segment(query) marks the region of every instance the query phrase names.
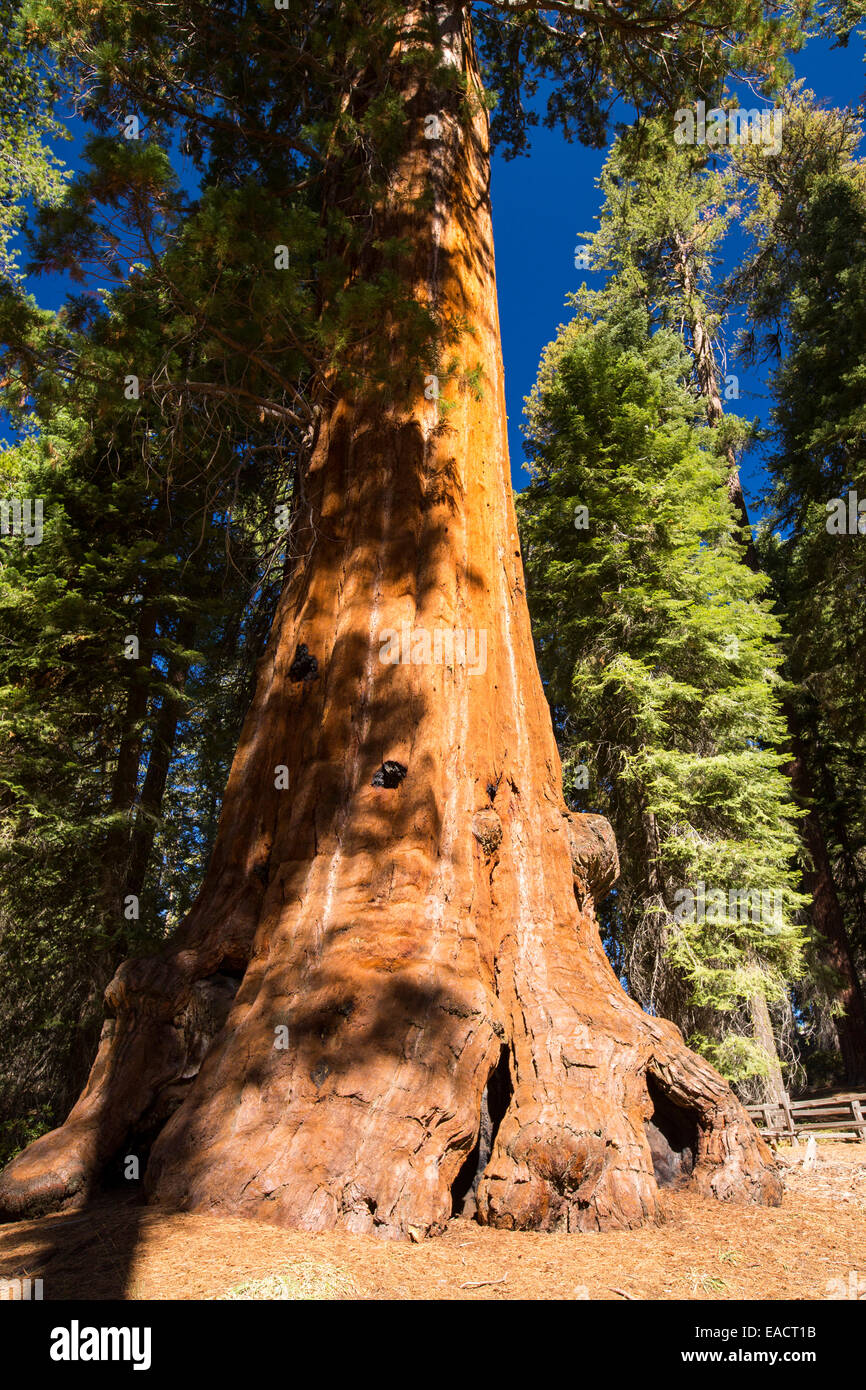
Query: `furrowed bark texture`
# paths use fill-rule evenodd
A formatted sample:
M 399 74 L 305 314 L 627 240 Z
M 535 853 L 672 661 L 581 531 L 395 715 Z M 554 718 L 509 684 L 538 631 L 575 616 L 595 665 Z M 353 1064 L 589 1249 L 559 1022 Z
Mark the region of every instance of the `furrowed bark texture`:
M 423 397 L 422 379 L 411 410 L 343 398 L 324 414 L 307 482 L 311 543 L 287 582 L 227 788 L 217 843 L 201 895 L 172 946 L 159 959 L 126 963 L 108 989 L 110 1018 L 88 1087 L 63 1127 L 26 1149 L 0 1179 L 0 1200 L 7 1214 L 84 1201 L 100 1169 L 135 1132 L 159 1130 L 146 1171 L 150 1200 L 177 1208 L 248 1216 L 312 1230 L 337 1227 L 394 1238 L 440 1231 L 452 1212 L 452 1187 L 478 1136 L 485 1086 L 506 1067 L 505 1110 L 475 1194 L 479 1220 L 513 1228 L 582 1230 L 634 1226 L 658 1214 L 658 1175 L 676 1173 L 723 1200 L 778 1202 L 781 1188 L 770 1155 L 724 1080 L 686 1048 L 674 1027 L 644 1014 L 623 993 L 602 951 L 591 903 L 616 874 L 616 852 L 606 822 L 567 814 L 549 713 L 535 664 L 510 485 L 490 216 L 487 120 L 481 109 L 463 122 L 418 87 L 406 103 L 417 136 L 393 192 L 393 222 L 411 231 L 417 295 L 468 326 L 460 346 L 463 371 L 483 367 L 482 398 L 451 383 L 447 413 Z M 399 656 L 425 655 L 421 634 L 468 634 L 469 658 L 422 661 L 381 659 L 389 634 L 399 634 Z M 459 19 L 442 12 L 442 53 L 477 85 L 471 42 Z M 427 114 L 441 115 L 441 139 L 422 138 Z M 275 789 L 275 767 L 289 768 L 289 790 Z M 417 200 L 433 191 L 433 209 L 420 217 Z

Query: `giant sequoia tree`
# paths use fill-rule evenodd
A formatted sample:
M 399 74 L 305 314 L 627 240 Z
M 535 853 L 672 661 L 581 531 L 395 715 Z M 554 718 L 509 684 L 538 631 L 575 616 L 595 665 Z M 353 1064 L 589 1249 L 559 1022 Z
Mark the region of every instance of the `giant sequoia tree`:
M 652 1150 L 676 1161 L 700 1190 L 730 1201 L 779 1201 L 780 1186 L 769 1154 L 723 1078 L 686 1048 L 678 1032 L 625 997 L 600 945 L 592 902 L 615 877 L 615 850 L 606 822 L 567 814 L 550 719 L 534 660 L 509 480 L 489 198 L 489 123 L 466 5 L 298 6 L 296 64 L 333 103 L 332 135 L 318 107 L 307 122 L 230 116 L 268 86 L 260 70 L 238 81 L 234 47 L 222 68 L 195 51 L 238 11 L 261 32 L 262 63 L 274 48 L 273 81 L 290 81 L 294 70 L 278 47 L 280 14 L 251 4 L 154 6 L 132 20 L 126 42 L 146 50 L 153 81 L 142 89 L 143 58 L 104 41 L 90 45 L 105 81 L 185 123 L 192 152 L 209 140 L 215 167 L 259 144 L 303 154 L 326 232 L 319 309 L 325 324 L 344 283 L 362 273 L 370 319 L 366 332 L 332 332 L 321 372 L 311 375 L 309 455 L 297 479 L 290 565 L 226 791 L 217 840 L 200 896 L 163 953 L 123 964 L 106 992 L 108 1017 L 89 1083 L 64 1125 L 24 1150 L 0 1179 L 1 1208 L 10 1215 L 84 1201 L 112 1156 L 151 1143 L 145 1181 L 151 1200 L 186 1209 L 242 1214 L 313 1229 L 338 1226 L 392 1237 L 439 1230 L 471 1183 L 481 1220 L 517 1228 L 580 1230 L 640 1224 L 658 1209 Z M 730 52 L 776 54 L 784 37 L 755 6 L 727 1 L 687 9 L 642 4 L 584 12 L 564 3 L 474 6 L 490 71 L 503 92 L 498 129 L 519 149 L 525 130 L 519 83 L 524 71 L 557 76 L 550 114 L 589 139 L 601 135 L 606 101 L 621 87 L 638 106 L 685 90 L 699 96 Z M 174 51 L 190 66 L 174 88 L 164 63 Z M 385 168 L 367 205 L 362 177 Z M 159 24 L 183 27 L 173 49 Z M 97 27 L 124 6 L 97 7 Z M 207 97 L 194 101 L 194 64 Z M 345 157 L 353 130 L 360 160 Z

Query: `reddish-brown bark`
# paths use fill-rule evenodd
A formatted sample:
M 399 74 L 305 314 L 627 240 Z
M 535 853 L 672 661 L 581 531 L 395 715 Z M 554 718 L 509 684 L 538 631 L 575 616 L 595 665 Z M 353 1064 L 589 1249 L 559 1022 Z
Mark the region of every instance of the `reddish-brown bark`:
M 802 838 L 810 861 L 804 875 L 804 886 L 812 895 L 812 918 L 825 959 L 837 976 L 835 996 L 844 1011 L 834 1019 L 847 1082 L 853 1086 L 866 1082 L 866 1005 L 851 950 L 843 912 L 836 889 L 831 862 L 820 819 L 814 807 L 812 782 L 804 745 L 793 708 L 789 715 L 794 756 L 789 768 L 792 784 L 799 799 L 810 808 L 802 820 Z
M 463 125 L 445 109 L 439 142 L 420 138 L 430 99 L 418 88 L 407 107 L 418 134 L 394 192 L 395 207 L 411 210 L 416 294 L 470 327 L 462 346 L 464 369 L 484 366 L 483 398 L 452 388 L 453 408 L 442 418 L 420 382 L 409 409 L 344 396 L 324 413 L 306 484 L 311 542 L 287 581 L 230 777 L 212 862 L 199 899 L 165 955 L 124 965 L 107 991 L 111 1016 L 87 1090 L 63 1127 L 25 1150 L 0 1179 L 0 1203 L 8 1214 L 82 1201 L 105 1162 L 135 1131 L 160 1128 L 146 1172 L 150 1200 L 183 1209 L 248 1215 L 307 1229 L 336 1227 L 394 1237 L 439 1231 L 452 1212 L 452 1187 L 478 1136 L 485 1089 L 495 1073 L 503 1116 L 474 1198 L 481 1221 L 516 1228 L 583 1230 L 637 1225 L 658 1213 L 651 1139 L 659 1171 L 689 1173 L 697 1188 L 725 1200 L 779 1202 L 780 1188 L 772 1157 L 724 1080 L 688 1050 L 673 1026 L 644 1014 L 621 990 L 600 944 L 591 901 L 615 876 L 615 848 L 605 822 L 567 814 L 549 713 L 535 664 L 510 486 L 488 186 L 487 118 L 480 108 Z M 484 633 L 487 661 L 414 664 L 380 659 L 387 632 Z M 459 25 L 443 34 L 443 53 L 477 83 L 470 43 Z M 417 199 L 432 186 L 434 207 L 419 225 Z M 275 767 L 289 767 L 289 790 L 275 788 Z M 233 1002 L 230 976 L 244 976 Z

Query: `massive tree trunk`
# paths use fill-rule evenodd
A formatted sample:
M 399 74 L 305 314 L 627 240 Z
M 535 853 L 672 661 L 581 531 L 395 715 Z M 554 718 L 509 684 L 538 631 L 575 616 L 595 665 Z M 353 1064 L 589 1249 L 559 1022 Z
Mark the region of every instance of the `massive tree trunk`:
M 643 1013 L 623 992 L 602 950 L 591 901 L 615 876 L 616 853 L 606 822 L 567 813 L 551 722 L 534 659 L 510 485 L 491 229 L 486 114 L 426 89 L 420 77 L 406 99 L 414 137 L 393 189 L 387 229 L 411 231 L 415 293 L 452 322 L 465 322 L 462 369 L 483 368 L 483 396 L 451 386 L 452 408 L 440 415 L 420 376 L 409 407 L 358 394 L 325 404 L 306 484 L 310 540 L 286 583 L 228 784 L 214 853 L 201 894 L 174 941 L 160 957 L 124 964 L 106 993 L 110 1016 L 88 1086 L 65 1125 L 20 1154 L 0 1180 L 0 1203 L 8 1215 L 81 1202 L 119 1147 L 158 1130 L 145 1177 L 150 1200 L 183 1209 L 249 1216 L 312 1230 L 336 1227 L 394 1237 L 440 1231 L 471 1179 L 480 1220 L 514 1228 L 579 1230 L 634 1226 L 657 1215 L 658 1181 L 681 1177 L 722 1200 L 778 1202 L 781 1188 L 771 1156 L 724 1080 L 686 1048 L 675 1027 Z M 466 23 L 442 7 L 441 53 L 479 89 Z M 471 1173 L 483 1107 L 486 1121 L 481 1175 Z M 426 115 L 441 118 L 440 139 L 424 139 Z

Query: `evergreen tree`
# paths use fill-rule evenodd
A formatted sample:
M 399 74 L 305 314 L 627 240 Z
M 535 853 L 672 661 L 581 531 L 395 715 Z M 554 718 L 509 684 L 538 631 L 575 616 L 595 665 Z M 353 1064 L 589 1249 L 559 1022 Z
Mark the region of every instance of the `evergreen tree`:
M 47 69 L 24 41 L 20 26 L 19 5 L 13 0 L 4 0 L 0 13 L 0 280 L 17 279 L 20 274 L 17 254 L 19 237 L 29 201 L 46 205 L 60 198 L 64 183 L 63 165 L 54 148 L 55 143 L 67 137 L 68 132 L 53 113 L 56 85 Z
M 221 447 L 191 419 L 165 430 L 160 419 L 137 423 L 148 443 L 144 458 L 130 412 L 89 420 L 87 393 L 73 388 L 33 412 L 38 430 L 0 453 L 4 495 L 38 502 L 45 516 L 38 545 L 12 535 L 3 542 L 0 595 L 4 640 L 0 661 L 0 729 L 4 750 L 0 780 L 0 956 L 4 975 L 2 1118 L 45 1127 L 58 1119 L 78 1083 L 100 1024 L 102 991 L 122 955 L 159 944 L 169 922 L 166 879 L 175 885 L 175 911 L 195 897 L 215 830 L 212 800 L 218 800 L 278 590 L 285 538 L 274 531 L 274 504 L 287 494 L 284 468 L 274 467 L 275 450 L 236 434 Z M 167 789 L 184 785 L 183 805 L 166 798 Z M 12 1127 L 10 1143 L 22 1135 L 20 1122 Z
M 845 157 L 850 118 L 805 132 L 792 116 L 796 103 L 786 96 L 779 113 L 785 140 L 777 153 L 747 143 L 734 146 L 724 164 L 706 148 L 673 145 L 663 122 L 640 123 L 615 142 L 601 178 L 605 198 L 599 231 L 590 241 L 585 259 L 611 276 L 601 298 L 616 304 L 631 297 L 648 306 L 654 322 L 670 324 L 681 333 L 693 360 L 692 388 L 705 403 L 708 422 L 716 428 L 729 466 L 728 487 L 742 525 L 746 562 L 754 569 L 761 567 L 739 478 L 737 457 L 750 432 L 742 422 L 724 413 L 719 363 L 726 351 L 725 320 L 735 307 L 744 308 L 751 325 L 773 322 L 784 314 L 792 264 L 774 240 L 775 230 L 797 205 L 799 192 L 819 168 Z M 819 981 L 827 975 L 820 958 L 828 953 L 838 972 L 833 987 L 851 995 L 853 965 L 844 943 L 846 931 L 839 901 L 843 879 L 853 877 L 828 847 L 828 829 L 814 805 L 814 785 L 829 778 L 825 762 L 807 753 L 801 706 L 786 696 L 782 703 L 793 753 L 789 772 L 805 813 L 801 818 L 805 883 L 813 897 L 812 914 L 819 950 L 811 952 L 811 973 L 819 996 L 829 997 Z M 760 231 L 760 251 L 726 283 L 719 285 L 718 264 L 728 230 L 746 206 L 748 224 Z M 771 1049 L 772 1030 L 760 997 L 755 1000 L 755 1026 Z M 738 395 L 738 378 L 729 376 L 732 397 Z M 799 1009 L 797 1026 L 802 1035 L 803 1012 Z M 777 1071 L 777 1094 L 782 1095 L 781 1074 Z M 847 1070 L 854 1078 L 849 1055 Z
M 795 818 L 782 772 L 784 727 L 778 704 L 778 623 L 770 614 L 762 579 L 743 565 L 717 434 L 699 422 L 703 410 L 687 387 L 691 366 L 677 335 L 665 328 L 649 335 L 645 311 L 634 307 L 604 322 L 579 314 L 546 350 L 527 412 L 532 485 L 518 498 L 530 599 L 542 675 L 555 716 L 574 806 L 608 815 L 617 832 L 622 876 L 603 911 L 614 959 L 644 1007 L 672 1016 L 729 1077 L 751 1088 L 775 1063 L 754 1028 L 751 1005 L 756 995 L 777 1002 L 800 970 Z
M 861 609 L 866 581 L 866 555 L 857 503 L 866 496 L 863 385 L 866 368 L 866 172 L 856 153 L 862 130 L 852 113 L 818 109 L 800 83 L 786 97 L 783 149 L 758 161 L 749 151 L 738 152 L 737 165 L 746 190 L 751 245 L 733 283 L 749 314 L 748 357 L 763 351 L 774 362 L 769 511 L 760 546 L 788 632 L 786 673 L 793 689 L 788 704 L 802 799 L 810 812 L 804 820 L 808 882 L 815 898 L 813 956 L 819 989 L 803 994 L 801 1009 L 816 1024 L 817 1042 L 833 1043 L 823 1022 L 833 1015 L 848 1082 L 855 1084 L 866 1078 L 866 1009 L 862 982 L 866 965 L 866 840 L 861 771 L 866 743 L 863 696 L 866 667 L 855 614 Z
M 216 810 L 281 581 L 288 533 L 277 524 L 290 499 L 297 438 L 276 406 L 264 412 L 251 369 L 229 394 L 225 350 L 143 263 L 127 271 L 118 258 L 135 259 L 158 228 L 178 262 L 185 205 L 167 159 L 157 147 L 98 137 L 60 199 L 55 183 L 39 185 L 45 197 L 29 242 L 36 268 L 61 268 L 86 287 L 57 314 L 40 310 L 12 272 L 0 290 L 0 317 L 5 343 L 2 400 L 20 441 L 0 450 L 0 495 L 39 521 L 38 534 L 5 536 L 0 553 L 0 728 L 4 751 L 0 775 L 0 963 L 5 981 L 0 1016 L 0 1151 L 7 1153 L 62 1118 L 83 1079 L 101 1026 L 103 989 L 129 950 L 154 949 L 197 892 L 215 833 Z M 253 291 L 238 243 L 220 281 L 226 297 Z M 171 392 L 171 373 L 178 363 L 212 384 L 214 392 Z M 22 181 L 6 224 L 18 232 L 24 200 L 40 188 Z M 200 295 L 201 255 L 187 259 L 185 291 Z M 110 285 L 96 298 L 87 288 L 94 270 Z M 223 245 L 195 225 L 194 245 Z M 271 312 L 281 314 L 280 295 L 272 295 Z

